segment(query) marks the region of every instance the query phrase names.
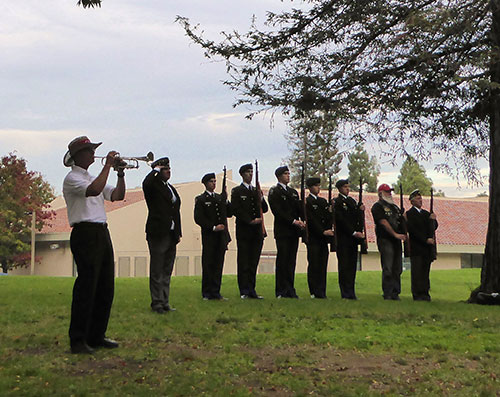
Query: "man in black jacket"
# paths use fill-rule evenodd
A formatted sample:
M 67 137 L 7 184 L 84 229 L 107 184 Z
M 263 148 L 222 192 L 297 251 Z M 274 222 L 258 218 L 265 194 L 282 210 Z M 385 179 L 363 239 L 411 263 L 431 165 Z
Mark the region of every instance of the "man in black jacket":
M 232 216 L 230 203 L 221 195 L 214 192 L 216 185 L 216 177 L 214 173 L 210 173 L 203 176 L 201 182 L 206 186 L 206 191 L 195 198 L 194 218 L 196 223 L 201 227 L 202 243 L 202 295 L 204 300 L 227 300 L 220 293 L 222 275 L 225 253 L 228 244 L 231 240 L 227 225 L 227 218 Z
M 180 240 L 181 234 L 180 206 L 181 202 L 180 197 L 175 188 L 168 183 L 171 173 L 168 156 L 155 161 L 151 165 L 153 169 L 145 178 L 142 186 L 148 210 L 148 216 L 146 224 L 146 236 L 150 253 L 150 280 L 151 306 L 152 310 L 160 314 L 175 310 L 169 303 L 170 282 L 176 255 L 176 247 Z
M 307 256 L 308 262 L 307 277 L 309 289 L 312 298 L 326 299 L 326 289 L 327 269 L 329 253 L 328 244 L 329 238 L 333 237 L 333 231 L 332 229 L 333 221 L 327 200 L 319 196 L 320 190 L 320 178 L 313 177 L 306 180 L 306 184 L 310 192 L 306 200 L 307 222 L 308 237 L 307 246 Z
M 382 282 L 383 296 L 385 300 L 400 300 L 399 295 L 401 291 L 401 283 L 400 278 L 402 271 L 402 241 L 407 240 L 407 235 L 403 232 L 401 216 L 399 207 L 393 202 L 392 193 L 393 189 L 386 184 L 381 184 L 378 189 L 379 200 L 372 207 L 371 211 L 374 219 L 377 244 L 379 250 L 382 269 Z
M 276 280 L 275 293 L 277 298 L 298 298 L 294 286 L 294 279 L 299 238 L 305 228 L 305 224 L 301 219 L 301 204 L 298 192 L 294 189 L 287 186 L 290 180 L 290 173 L 287 166 L 282 166 L 275 169 L 275 174 L 278 180 L 278 184 L 270 189 L 268 198 L 270 207 L 274 217 L 274 237 L 276 241 L 277 250 L 276 263 Z
M 360 211 L 364 211 L 364 204 L 360 208 L 355 200 L 349 196 L 350 190 L 349 181 L 345 179 L 337 181 L 336 186 L 339 192 L 339 194 L 335 201 L 334 209 L 337 235 L 337 251 L 339 284 L 342 298 L 356 300 L 355 287 L 355 282 L 357 263 L 358 245 L 364 237 L 360 220 Z
M 411 288 L 414 301 L 431 301 L 429 293 L 430 285 L 429 276 L 431 263 L 433 259 L 432 247 L 435 243 L 434 238 L 434 234 L 437 227 L 437 223 L 435 214 L 431 214 L 422 208 L 422 197 L 418 189 L 410 193 L 409 199 L 413 207 L 406 212 L 407 224 L 411 250 L 410 256 L 411 266 Z
M 259 191 L 251 185 L 253 174 L 253 168 L 252 164 L 245 164 L 240 167 L 239 172 L 242 177 L 242 181 L 241 185 L 234 187 L 231 193 L 231 204 L 233 213 L 236 218 L 237 262 L 237 274 L 239 291 L 242 299 L 262 299 L 255 290 L 257 269 L 262 249 L 264 237 L 263 233 L 261 211 L 265 214 L 268 210 L 268 205 Z

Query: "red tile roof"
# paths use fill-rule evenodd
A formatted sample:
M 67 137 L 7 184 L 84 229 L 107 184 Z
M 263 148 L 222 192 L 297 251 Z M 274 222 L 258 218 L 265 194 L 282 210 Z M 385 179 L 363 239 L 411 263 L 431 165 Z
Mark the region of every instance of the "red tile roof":
M 434 201 L 434 209 L 440 226 L 436 232 L 438 244 L 449 245 L 485 245 L 488 220 L 488 201 L 469 199 L 457 199 L 436 197 Z M 51 225 L 43 228 L 42 233 L 51 233 L 68 232 L 72 229 L 68 225 L 66 207 L 56 210 L 56 217 L 52 220 Z M 142 190 L 127 191 L 125 200 L 114 202 L 105 202 L 105 208 L 108 213 L 135 203 L 145 199 Z M 370 209 L 378 199 L 377 193 L 364 193 L 364 201 L 366 208 L 366 222 L 368 242 L 375 242 L 374 224 Z M 429 198 L 424 197 L 423 208 L 429 209 Z M 405 195 L 404 207 L 409 210 L 410 204 Z M 263 188 L 264 196 L 268 193 L 269 188 Z M 357 193 L 352 193 L 353 198 L 357 198 Z M 396 202 L 399 203 L 399 197 L 395 196 Z

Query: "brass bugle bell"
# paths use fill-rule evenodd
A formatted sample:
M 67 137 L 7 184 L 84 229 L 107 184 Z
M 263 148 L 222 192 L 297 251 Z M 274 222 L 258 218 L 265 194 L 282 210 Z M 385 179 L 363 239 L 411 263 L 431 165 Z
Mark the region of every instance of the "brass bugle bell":
M 114 167 L 116 169 L 134 169 L 139 168 L 139 161 L 143 161 L 150 165 L 154 160 L 154 154 L 150 151 L 146 156 L 128 157 L 121 157 L 119 153 L 115 156 L 116 160 Z M 104 165 L 107 157 L 99 156 L 93 156 L 96 158 L 100 158 L 103 165 Z

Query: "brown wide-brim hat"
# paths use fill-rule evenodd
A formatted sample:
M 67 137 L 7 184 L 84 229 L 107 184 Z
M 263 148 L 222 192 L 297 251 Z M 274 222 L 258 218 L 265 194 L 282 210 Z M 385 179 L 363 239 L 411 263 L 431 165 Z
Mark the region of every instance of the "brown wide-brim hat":
M 68 146 L 68 150 L 63 158 L 63 164 L 67 167 L 74 165 L 74 161 L 73 156 L 80 151 L 84 149 L 90 148 L 95 151 L 96 148 L 102 144 L 102 142 L 96 143 L 92 143 L 87 136 L 81 136 L 74 139 L 70 142 Z

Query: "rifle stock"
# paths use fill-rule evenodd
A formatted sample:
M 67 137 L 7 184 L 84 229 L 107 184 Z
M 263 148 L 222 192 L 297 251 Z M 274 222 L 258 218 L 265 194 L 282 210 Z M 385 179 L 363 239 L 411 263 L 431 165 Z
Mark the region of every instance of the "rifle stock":
M 307 210 L 306 205 L 305 184 L 305 162 L 302 163 L 301 178 L 301 197 L 302 205 L 303 219 L 306 225 L 303 236 L 302 238 L 304 243 L 307 244 L 309 239 L 309 236 L 307 222 Z
M 231 239 L 228 228 L 227 215 L 227 202 L 228 198 L 227 191 L 227 172 L 226 167 L 224 164 L 223 171 L 223 179 L 221 193 L 222 201 L 223 201 L 222 205 L 223 215 L 222 213 L 224 228 L 225 226 L 224 233 L 225 233 L 227 242 L 226 245 L 231 241 Z
M 408 232 L 407 228 L 406 219 L 404 216 L 405 211 L 404 207 L 403 196 L 403 191 L 402 184 L 400 184 L 400 219 L 402 231 L 405 236 L 406 236 L 406 240 L 403 243 L 404 253 L 404 257 L 410 257 L 410 245 L 408 237 Z
M 434 242 L 431 248 L 431 256 L 433 262 L 437 257 L 437 251 L 436 230 L 436 221 L 432 219 L 431 218 L 430 226 L 432 229 L 433 240 Z M 430 205 L 430 214 L 432 214 L 435 212 L 433 211 L 434 201 L 433 188 L 431 188 Z
M 261 220 L 261 226 L 262 234 L 263 238 L 267 237 L 267 233 L 264 222 L 264 218 L 262 206 L 263 193 L 262 192 L 259 179 L 258 162 L 259 161 L 255 160 L 255 185 L 257 190 L 258 196 L 258 200 L 259 212 Z
M 334 234 L 334 235 L 330 240 L 330 252 L 336 252 L 337 246 L 336 221 L 335 223 L 335 212 L 334 205 L 332 197 L 332 177 L 329 173 L 329 177 L 328 196 L 329 210 L 331 214 L 332 220 L 332 226 Z
M 365 237 L 361 240 L 360 246 L 360 250 L 361 254 L 367 254 L 368 252 L 368 248 L 366 234 L 366 232 L 365 211 L 360 209 L 360 208 L 363 204 L 362 200 L 363 192 L 363 184 L 362 177 L 360 177 L 359 195 L 358 206 L 359 210 L 360 224 L 362 228 L 361 232 L 363 233 Z

